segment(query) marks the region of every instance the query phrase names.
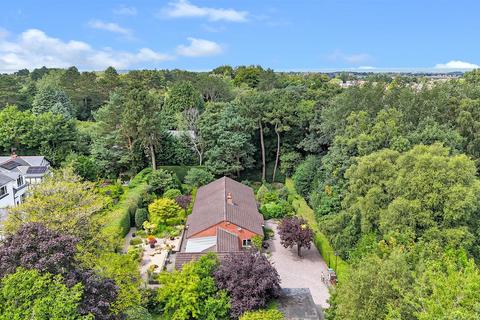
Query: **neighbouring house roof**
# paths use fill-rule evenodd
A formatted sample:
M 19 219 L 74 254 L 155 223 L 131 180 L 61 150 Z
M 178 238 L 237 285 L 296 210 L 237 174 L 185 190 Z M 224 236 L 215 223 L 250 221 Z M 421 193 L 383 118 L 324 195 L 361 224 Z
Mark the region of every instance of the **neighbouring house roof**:
M 196 194 L 195 202 L 191 213 L 187 219 L 187 239 L 197 233 L 215 225 L 221 222 L 226 221 L 257 234 L 263 235 L 263 218 L 258 211 L 254 194 L 251 188 L 227 177 L 223 177 L 206 185 L 199 188 Z M 232 196 L 232 204 L 228 203 L 227 198 L 229 194 Z
M 12 158 L 12 156 L 0 156 L 0 165 L 2 165 L 7 162 L 11 160 L 20 163 L 20 165 L 27 166 L 41 166 L 44 164 L 45 158 L 44 156 L 17 156 L 16 158 Z
M 2 186 L 6 184 L 11 181 L 13 181 L 15 180 L 10 177 L 4 174 L 0 173 L 0 186 Z
M 0 172 L 8 176 L 13 179 L 17 179 L 19 175 L 23 175 L 26 177 L 42 177 L 48 172 L 49 168 L 49 164 L 44 156 L 18 156 L 14 157 L 10 156 L 0 156 Z

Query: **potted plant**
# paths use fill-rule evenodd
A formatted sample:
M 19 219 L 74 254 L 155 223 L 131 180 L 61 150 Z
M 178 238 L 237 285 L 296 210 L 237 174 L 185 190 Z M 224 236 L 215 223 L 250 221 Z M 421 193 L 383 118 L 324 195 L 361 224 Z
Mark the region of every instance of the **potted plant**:
M 155 244 L 157 243 L 157 239 L 152 235 L 149 235 L 147 238 L 147 242 L 150 246 L 150 248 L 155 248 Z

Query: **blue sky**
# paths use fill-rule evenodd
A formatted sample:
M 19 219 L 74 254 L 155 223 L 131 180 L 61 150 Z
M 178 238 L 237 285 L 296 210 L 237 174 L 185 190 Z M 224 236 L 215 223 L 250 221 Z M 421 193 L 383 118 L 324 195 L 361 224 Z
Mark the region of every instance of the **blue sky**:
M 209 70 L 219 65 L 258 64 L 278 70 L 407 70 L 415 69 L 444 70 L 469 69 L 480 65 L 480 44 L 478 40 L 480 1 L 414 0 L 238 0 L 234 1 L 192 0 L 139 0 L 135 1 L 93 0 L 76 1 L 58 0 L 18 0 L 14 1 L 2 1 L 0 23 L 0 71 L 9 72 L 25 67 L 32 68 L 45 65 L 51 67 L 65 67 L 76 65 L 83 70 L 100 70 L 109 65 L 122 69 L 153 68 L 176 68 L 192 70 Z

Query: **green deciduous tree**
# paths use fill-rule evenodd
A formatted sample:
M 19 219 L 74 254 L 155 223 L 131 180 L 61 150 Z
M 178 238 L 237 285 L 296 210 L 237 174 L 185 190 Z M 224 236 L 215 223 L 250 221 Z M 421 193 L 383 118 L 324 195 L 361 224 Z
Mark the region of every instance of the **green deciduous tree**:
M 328 311 L 327 318 L 330 319 L 357 320 L 388 319 L 389 310 L 403 303 L 403 292 L 411 289 L 411 285 L 413 280 L 407 260 L 406 256 L 400 249 L 395 249 L 393 252 L 382 258 L 376 255 L 372 255 L 362 260 L 348 275 L 347 279 L 339 283 L 330 302 L 332 306 Z
M 35 186 L 30 189 L 30 196 L 21 205 L 11 208 L 9 211 L 8 219 L 5 226 L 10 232 L 17 230 L 21 225 L 27 222 L 38 222 L 42 223 L 50 229 L 77 236 L 79 238 L 85 240 L 89 240 L 93 239 L 98 231 L 93 219 L 96 213 L 97 215 L 105 204 L 103 197 L 95 192 L 95 186 L 93 183 L 84 181 L 73 173 L 71 169 L 67 168 L 56 171 L 52 177 L 46 177 L 42 183 Z
M 212 274 L 218 263 L 217 259 L 213 254 L 202 256 L 197 262 L 191 262 L 183 266 L 181 270 L 170 273 L 162 273 L 158 279 L 163 289 L 158 291 L 157 300 L 166 317 L 173 320 L 187 320 L 191 319 L 214 320 L 228 319 L 229 307 L 229 299 L 225 291 L 219 291 L 216 286 Z
M 80 316 L 77 310 L 82 296 L 82 284 L 77 284 L 69 288 L 64 284 L 60 275 L 54 276 L 48 273 L 42 274 L 35 270 L 26 270 L 20 267 L 16 273 L 8 275 L 0 280 L 0 319 L 4 320 L 17 319 L 36 319 L 40 320 L 59 319 L 93 319 L 93 316 Z
M 401 153 L 387 149 L 359 158 L 358 163 L 348 169 L 345 176 L 348 180 L 348 190 L 343 204 L 345 211 L 341 216 L 349 221 L 348 227 L 340 227 L 341 231 L 332 233 L 334 241 L 349 238 L 355 242 L 364 234 L 373 232 L 384 238 L 394 237 L 404 242 L 416 241 L 429 230 L 436 228 L 445 231 L 457 230 L 465 235 L 476 234 L 475 226 L 478 215 L 480 183 L 476 177 L 476 170 L 474 162 L 464 155 L 449 155 L 449 150 L 438 144 L 428 146 L 418 145 L 409 151 Z M 471 252 L 477 251 L 473 247 L 464 247 Z M 342 226 L 338 221 L 330 226 Z M 339 250 L 346 250 L 343 245 Z M 468 246 L 468 242 L 462 244 Z

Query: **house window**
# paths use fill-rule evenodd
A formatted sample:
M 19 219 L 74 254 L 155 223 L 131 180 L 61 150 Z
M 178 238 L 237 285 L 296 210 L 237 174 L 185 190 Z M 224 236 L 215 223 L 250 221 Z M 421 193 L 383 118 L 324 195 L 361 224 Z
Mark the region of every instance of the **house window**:
M 244 239 L 242 242 L 243 247 L 251 247 L 251 239 Z
M 0 198 L 5 197 L 3 196 L 7 195 L 7 188 L 6 186 L 2 186 L 1 188 L 0 186 Z
M 19 187 L 23 185 L 24 183 L 23 177 L 21 176 L 19 176 L 17 180 L 17 186 Z

